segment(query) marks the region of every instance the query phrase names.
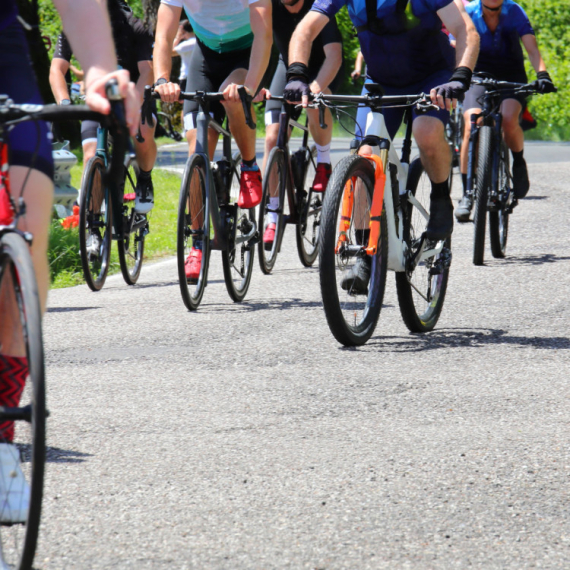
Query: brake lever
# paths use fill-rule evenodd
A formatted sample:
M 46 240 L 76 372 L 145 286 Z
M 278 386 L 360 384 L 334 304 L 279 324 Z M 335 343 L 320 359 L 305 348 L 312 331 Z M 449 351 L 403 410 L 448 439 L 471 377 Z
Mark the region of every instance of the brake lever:
M 252 117 L 251 112 L 251 103 L 253 99 L 247 92 L 243 85 L 238 87 L 238 92 L 242 105 L 245 117 L 245 121 L 247 125 L 250 129 L 255 130 L 257 126 Z

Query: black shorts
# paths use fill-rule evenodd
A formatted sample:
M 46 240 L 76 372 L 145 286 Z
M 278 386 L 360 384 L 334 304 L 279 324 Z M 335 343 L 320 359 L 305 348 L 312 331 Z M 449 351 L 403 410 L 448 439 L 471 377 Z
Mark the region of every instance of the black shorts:
M 251 49 L 239 50 L 220 54 L 204 46 L 201 42 L 197 41 L 196 46 L 192 53 L 189 64 L 186 86 L 186 91 L 192 92 L 194 91 L 215 92 L 219 91 L 220 87 L 231 73 L 237 69 L 248 69 L 249 67 Z M 183 109 L 185 130 L 196 129 L 196 119 L 198 112 L 198 103 L 191 101 L 184 101 Z M 221 102 L 212 102 L 210 108 L 211 114 L 217 122 L 222 123 L 225 117 L 225 110 Z
M 280 56 L 278 62 L 269 90 L 274 96 L 282 96 L 285 87 L 287 82 L 286 77 L 286 67 L 284 62 Z M 282 106 L 281 102 L 270 100 L 266 102 L 265 111 L 265 125 L 279 124 L 279 117 Z M 342 82 L 344 74 L 343 64 L 337 74 L 329 86 L 330 91 L 334 94 Z M 302 111 L 302 107 L 293 107 L 290 118 L 297 121 Z M 309 69 L 309 83 L 315 80 L 320 69 Z
M 485 87 L 481 85 L 472 85 L 465 94 L 463 105 L 463 109 L 466 110 L 474 108 L 482 108 L 482 103 L 478 101 L 486 91 Z M 500 101 L 502 102 L 508 99 L 512 99 L 516 100 L 521 104 L 523 109 L 524 109 L 526 102 L 526 96 L 511 93 L 506 93 L 502 95 Z

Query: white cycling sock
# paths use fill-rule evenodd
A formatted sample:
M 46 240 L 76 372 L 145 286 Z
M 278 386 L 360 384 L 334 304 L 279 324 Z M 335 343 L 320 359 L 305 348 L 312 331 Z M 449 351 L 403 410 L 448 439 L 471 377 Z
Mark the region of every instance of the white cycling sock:
M 330 149 L 331 145 L 330 144 L 323 146 L 316 144 L 317 152 L 317 163 L 325 163 L 330 164 L 331 162 L 330 153 Z
M 277 197 L 270 197 L 269 200 L 269 209 L 271 210 L 275 210 L 278 208 L 279 204 L 279 198 Z M 277 212 L 268 212 L 268 216 L 267 216 L 269 224 L 270 223 L 274 223 L 276 224 L 278 220 L 278 216 Z

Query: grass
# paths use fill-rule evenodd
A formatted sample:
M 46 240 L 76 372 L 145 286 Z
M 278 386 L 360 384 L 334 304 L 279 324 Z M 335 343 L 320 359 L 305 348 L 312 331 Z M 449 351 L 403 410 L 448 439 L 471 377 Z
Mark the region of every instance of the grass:
M 145 241 L 145 262 L 155 260 L 175 254 L 176 248 L 176 233 L 177 209 L 180 184 L 180 179 L 177 175 L 156 169 L 153 173 L 153 180 L 155 196 L 155 206 L 149 216 L 150 224 L 150 231 Z M 69 230 L 63 229 L 59 221 L 55 219 L 50 228 L 50 238 L 48 250 L 52 288 L 60 288 L 72 286 L 84 283 L 79 250 L 79 233 L 77 228 Z M 71 171 L 72 185 L 78 189 L 81 182 L 82 164 L 78 163 Z M 110 274 L 120 271 L 118 262 L 117 249 L 114 242 L 111 255 Z

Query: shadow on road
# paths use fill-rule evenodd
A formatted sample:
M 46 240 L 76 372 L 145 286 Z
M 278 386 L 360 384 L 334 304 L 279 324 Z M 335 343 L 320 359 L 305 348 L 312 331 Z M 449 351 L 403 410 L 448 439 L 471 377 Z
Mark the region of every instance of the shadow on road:
M 509 335 L 506 330 L 496 329 L 479 329 L 471 330 L 449 329 L 440 329 L 426 334 L 411 334 L 405 337 L 393 336 L 377 337 L 370 340 L 366 348 L 376 347 L 385 352 L 416 352 L 428 350 L 446 349 L 452 347 L 461 347 L 474 348 L 487 345 L 508 345 L 516 347 L 532 347 L 537 349 L 556 350 L 570 350 L 570 337 L 529 337 Z
M 92 454 L 52 447 L 46 447 L 46 461 L 52 463 L 82 463 L 88 458 L 93 456 Z
M 570 256 L 558 256 L 550 253 L 548 254 L 521 256 L 510 256 L 503 259 L 490 260 L 484 264 L 488 266 L 509 265 L 518 265 L 523 266 L 527 265 L 532 266 L 563 261 L 570 261 Z
M 54 312 L 52 313 L 65 312 L 85 311 L 89 310 L 100 309 L 100 307 L 94 306 L 90 307 L 55 307 L 47 308 L 47 312 L 49 313 Z

